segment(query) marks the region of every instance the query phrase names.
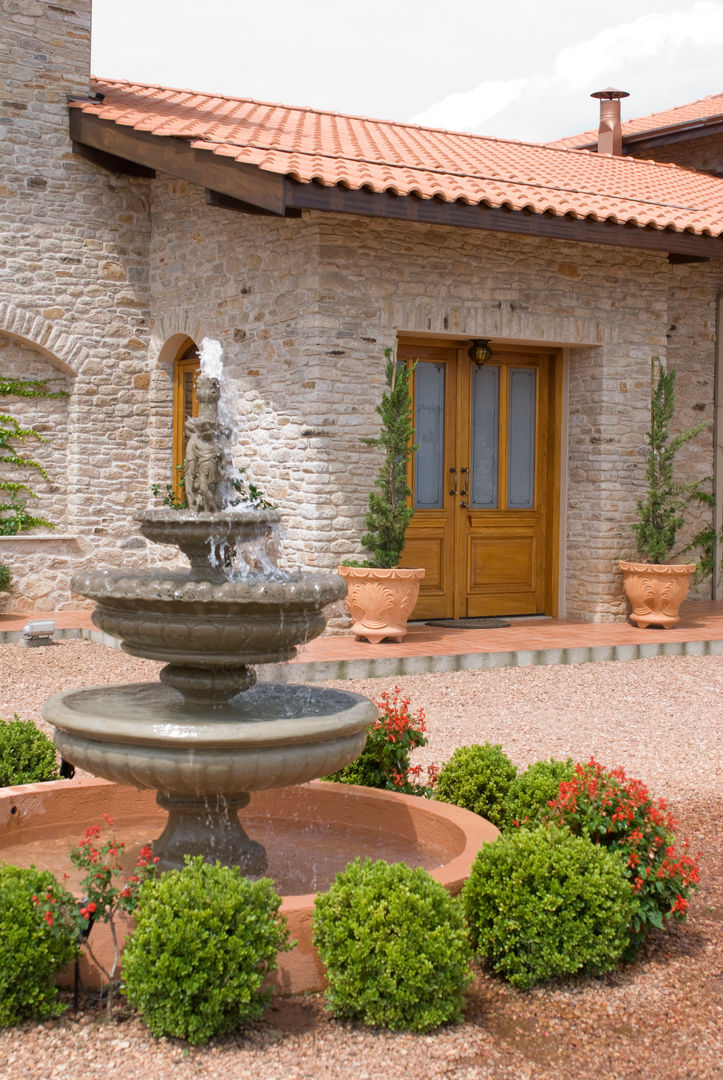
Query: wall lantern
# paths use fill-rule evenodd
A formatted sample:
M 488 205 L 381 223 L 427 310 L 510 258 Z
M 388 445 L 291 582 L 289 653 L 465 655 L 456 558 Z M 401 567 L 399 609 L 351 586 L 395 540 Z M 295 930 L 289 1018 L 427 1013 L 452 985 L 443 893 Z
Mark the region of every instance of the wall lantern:
M 468 350 L 468 357 L 478 365 L 484 364 L 490 360 L 492 356 L 492 350 L 489 343 L 489 339 L 474 339 Z

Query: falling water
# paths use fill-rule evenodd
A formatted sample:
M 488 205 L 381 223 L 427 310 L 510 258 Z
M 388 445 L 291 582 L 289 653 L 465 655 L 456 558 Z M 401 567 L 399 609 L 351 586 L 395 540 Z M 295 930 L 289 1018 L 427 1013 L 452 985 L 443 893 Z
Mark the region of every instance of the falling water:
M 293 576 L 278 567 L 279 530 L 271 527 L 271 535 L 254 537 L 231 544 L 223 534 L 209 536 L 209 564 L 220 569 L 229 581 L 244 582 L 262 578 L 277 582 L 288 582 Z M 223 366 L 223 348 L 218 340 L 206 337 L 202 341 L 200 351 L 200 370 L 202 376 L 216 380 L 219 388 L 218 419 L 221 436 L 228 450 L 224 455 L 226 466 L 220 485 L 225 512 L 257 508 L 253 503 L 240 500 L 233 484 L 236 473 L 231 452 L 239 431 L 239 417 L 238 396 L 232 382 L 225 378 Z
M 236 443 L 240 425 L 239 421 L 240 413 L 238 403 L 238 397 L 233 381 L 225 378 L 223 363 L 223 348 L 218 340 L 206 337 L 202 340 L 199 355 L 201 375 L 214 379 L 218 382 L 220 393 L 218 404 L 218 420 L 220 430 L 229 447 L 227 471 L 223 481 L 224 505 L 229 506 L 234 503 L 234 494 L 233 481 L 235 474 L 230 449 Z

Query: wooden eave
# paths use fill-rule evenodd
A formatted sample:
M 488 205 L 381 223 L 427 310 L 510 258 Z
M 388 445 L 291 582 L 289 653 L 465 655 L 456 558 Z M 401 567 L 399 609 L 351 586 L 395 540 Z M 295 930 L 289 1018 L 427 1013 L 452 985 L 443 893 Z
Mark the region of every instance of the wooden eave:
M 702 138 L 723 134 L 723 118 L 717 118 L 713 121 L 690 121 L 683 124 L 622 135 L 622 155 L 625 156 L 646 149 L 651 149 L 683 142 L 690 142 Z M 568 147 L 567 149 L 597 151 L 597 138 L 587 142 Z
M 74 145 L 104 155 L 108 163 L 126 161 L 142 169 L 162 172 L 207 189 L 209 202 L 248 212 L 265 212 L 281 216 L 296 216 L 305 209 L 424 223 L 643 249 L 706 259 L 723 257 L 723 239 L 691 233 L 500 208 L 385 193 L 296 181 L 292 178 L 191 147 L 188 138 L 150 134 L 70 108 L 70 134 Z
M 711 123 L 696 122 L 679 127 L 628 135 L 623 137 L 623 154 L 628 154 L 646 149 L 652 149 L 684 142 L 690 142 L 703 138 L 723 134 L 723 118 Z

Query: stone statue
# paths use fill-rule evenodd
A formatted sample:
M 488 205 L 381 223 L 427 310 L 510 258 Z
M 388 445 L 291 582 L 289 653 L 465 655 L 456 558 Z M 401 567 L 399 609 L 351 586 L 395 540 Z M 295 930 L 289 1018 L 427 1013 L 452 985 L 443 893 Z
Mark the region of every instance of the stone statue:
M 187 428 L 192 432 L 187 446 L 184 473 L 186 498 L 189 506 L 194 511 L 215 513 L 221 511 L 224 505 L 223 489 L 225 455 L 217 437 L 217 432 L 213 424 L 207 420 L 196 418 L 187 421 Z
M 218 379 L 201 376 L 198 381 L 197 394 L 199 405 L 198 416 L 187 421 L 187 429 L 191 434 L 187 445 L 184 469 L 185 491 L 189 508 L 197 512 L 217 513 L 224 509 L 228 501 L 230 478 L 230 457 L 228 447 L 228 433 L 220 427 L 218 419 L 218 402 L 220 390 Z

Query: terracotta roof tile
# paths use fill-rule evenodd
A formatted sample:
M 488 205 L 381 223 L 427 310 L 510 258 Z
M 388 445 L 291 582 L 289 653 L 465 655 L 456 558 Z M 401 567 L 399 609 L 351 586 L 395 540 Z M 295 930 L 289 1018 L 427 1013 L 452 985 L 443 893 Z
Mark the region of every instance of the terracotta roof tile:
M 670 165 L 643 161 L 628 157 L 603 157 L 587 151 L 575 151 L 397 123 L 128 82 L 96 80 L 93 87 L 104 99 L 76 101 L 74 107 L 136 130 L 188 139 L 192 147 L 301 181 L 442 200 L 648 226 L 717 236 L 723 234 L 723 180 Z
M 630 136 L 659 133 L 669 129 L 674 130 L 691 125 L 697 126 L 706 122 L 722 121 L 723 117 L 723 92 L 697 100 L 691 103 L 623 122 L 622 127 L 623 139 Z M 565 137 L 546 144 L 550 147 L 565 149 L 585 148 L 597 145 L 598 129 L 596 128 L 576 135 Z

